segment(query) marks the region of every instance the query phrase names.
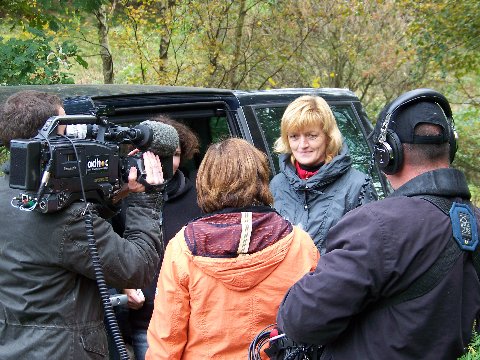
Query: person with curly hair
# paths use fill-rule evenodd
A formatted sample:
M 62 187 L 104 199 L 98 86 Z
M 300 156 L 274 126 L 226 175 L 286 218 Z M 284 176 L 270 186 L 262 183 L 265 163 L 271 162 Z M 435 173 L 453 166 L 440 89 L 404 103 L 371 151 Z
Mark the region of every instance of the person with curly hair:
M 199 151 L 199 141 L 197 136 L 187 125 L 163 115 L 158 115 L 150 120 L 170 125 L 176 129 L 179 137 L 179 145 L 173 157 L 173 178 L 166 183 L 166 196 L 163 211 L 163 220 L 162 233 L 164 248 L 170 240 L 188 221 L 201 216 L 201 211 L 197 204 L 197 196 L 194 184 L 179 168 L 187 161 L 192 159 Z M 132 346 L 136 360 L 144 360 L 147 347 L 147 330 L 153 310 L 154 305 L 155 289 L 160 268 L 152 277 L 150 286 L 141 289 L 124 289 L 123 291 L 128 297 L 128 316 L 120 311 L 119 320 L 122 324 L 122 329 Z

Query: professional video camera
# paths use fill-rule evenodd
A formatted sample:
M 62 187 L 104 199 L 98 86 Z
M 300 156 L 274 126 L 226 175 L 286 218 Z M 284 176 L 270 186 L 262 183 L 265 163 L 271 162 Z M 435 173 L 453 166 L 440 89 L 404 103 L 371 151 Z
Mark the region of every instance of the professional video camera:
M 11 204 L 25 210 L 37 210 L 44 213 L 54 212 L 66 207 L 73 202 L 82 199 L 111 206 L 115 195 L 121 190 L 123 184 L 128 181 L 129 168 L 136 166 L 140 175 L 138 181 L 145 184 L 145 174 L 141 154 L 127 156 L 120 151 L 120 144 L 130 144 L 142 151 L 153 150 L 160 158 L 166 181 L 173 176 L 173 156 L 178 145 L 178 135 L 172 126 L 152 121 L 145 121 L 134 127 L 119 126 L 108 121 L 107 110 L 96 108 L 94 115 L 74 115 L 56 116 L 49 119 L 35 138 L 11 140 L 10 148 L 11 154 L 10 187 L 24 191 L 17 197 L 17 204 Z M 88 128 L 86 137 L 82 139 L 56 134 L 57 125 L 68 125 L 85 124 Z

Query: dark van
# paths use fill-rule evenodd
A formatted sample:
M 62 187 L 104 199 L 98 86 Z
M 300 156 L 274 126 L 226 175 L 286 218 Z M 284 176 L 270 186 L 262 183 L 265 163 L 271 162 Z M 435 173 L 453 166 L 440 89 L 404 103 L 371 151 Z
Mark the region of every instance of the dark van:
M 41 86 L 18 86 L 0 87 L 0 103 L 14 92 L 29 89 L 56 93 L 63 99 L 66 113 L 70 115 L 89 113 L 93 108 L 102 107 L 109 109 L 108 121 L 124 124 L 134 124 L 147 119 L 157 114 L 165 114 L 188 125 L 197 133 L 201 141 L 201 152 L 182 170 L 187 174 L 194 174 L 209 144 L 225 137 L 231 136 L 244 138 L 266 153 L 268 157 L 273 177 L 278 171 L 278 163 L 276 154 L 272 152 L 273 143 L 278 137 L 280 120 L 287 105 L 296 98 L 305 94 L 319 95 L 325 99 L 332 108 L 340 129 L 349 147 L 355 168 L 371 175 L 374 179 L 377 192 L 380 198 L 384 197 L 389 190 L 385 179 L 371 159 L 372 147 L 372 140 L 369 136 L 373 129 L 357 96 L 347 89 L 327 88 L 306 88 L 263 90 L 251 91 L 182 87 L 167 87 L 151 85 L 43 85 Z

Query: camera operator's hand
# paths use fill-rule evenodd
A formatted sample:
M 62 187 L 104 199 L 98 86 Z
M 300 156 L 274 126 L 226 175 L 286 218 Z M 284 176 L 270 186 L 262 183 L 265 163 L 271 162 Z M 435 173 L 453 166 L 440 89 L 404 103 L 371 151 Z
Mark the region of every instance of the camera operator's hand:
M 153 185 L 162 185 L 164 182 L 162 167 L 158 155 L 154 155 L 152 152 L 148 151 L 143 154 L 144 164 L 146 175 L 145 179 L 148 184 Z M 128 178 L 128 187 L 130 192 L 145 192 L 145 186 L 137 181 L 137 170 L 134 166 L 130 170 Z

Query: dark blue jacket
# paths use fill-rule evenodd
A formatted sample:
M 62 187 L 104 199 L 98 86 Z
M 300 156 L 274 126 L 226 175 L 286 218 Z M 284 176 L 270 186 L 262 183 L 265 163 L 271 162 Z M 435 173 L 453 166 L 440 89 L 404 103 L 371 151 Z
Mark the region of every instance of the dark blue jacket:
M 480 320 L 480 283 L 469 254 L 465 253 L 436 287 L 425 295 L 409 301 L 376 310 L 374 304 L 405 290 L 434 263 L 449 241 L 452 233 L 450 218 L 430 202 L 414 196 L 421 195 L 432 195 L 454 197 L 459 201 L 469 200 L 470 195 L 464 175 L 456 169 L 440 169 L 420 175 L 405 184 L 386 199 L 365 205 L 347 214 L 329 231 L 327 252 L 320 260 L 315 272 L 306 275 L 290 289 L 280 307 L 277 318 L 279 326 L 290 338 L 299 342 L 325 344 L 324 359 L 433 359 L 457 359 L 469 343 L 474 322 Z M 478 224 L 480 212 L 476 208 Z

